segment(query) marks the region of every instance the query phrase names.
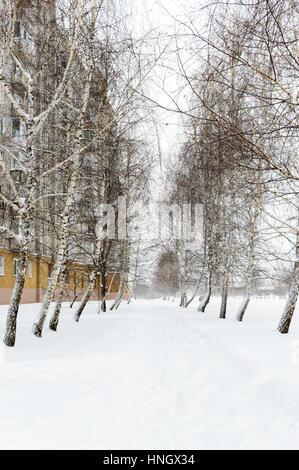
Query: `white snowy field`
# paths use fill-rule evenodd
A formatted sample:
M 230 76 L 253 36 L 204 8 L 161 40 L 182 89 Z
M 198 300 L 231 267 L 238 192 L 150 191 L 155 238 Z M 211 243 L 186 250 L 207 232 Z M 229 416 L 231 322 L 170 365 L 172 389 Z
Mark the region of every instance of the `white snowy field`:
M 73 311 L 64 303 L 59 331 L 55 334 L 46 328 L 42 339 L 33 336 L 30 330 L 39 305 L 21 305 L 16 348 L 0 348 L 0 449 L 263 449 L 299 449 L 299 320 L 297 311 L 289 335 L 281 335 L 275 330 L 284 302 L 275 299 L 253 300 L 242 324 L 233 318 L 240 299 L 230 300 L 228 320 L 218 319 L 219 298 L 211 302 L 205 314 L 196 312 L 196 303 L 186 310 L 180 309 L 175 303 L 159 300 L 138 300 L 130 305 L 122 304 L 118 312 L 96 315 L 96 302 L 90 302 L 78 325 L 72 319 Z M 0 331 L 3 336 L 6 307 L 0 306 Z

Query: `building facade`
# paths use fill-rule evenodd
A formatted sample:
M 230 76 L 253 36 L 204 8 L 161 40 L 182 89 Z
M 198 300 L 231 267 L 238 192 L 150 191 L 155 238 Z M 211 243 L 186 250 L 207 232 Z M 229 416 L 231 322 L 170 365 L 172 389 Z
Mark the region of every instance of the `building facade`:
M 41 302 L 47 288 L 53 264 L 51 259 L 34 255 L 30 255 L 28 259 L 26 277 L 21 303 L 30 303 Z M 16 275 L 18 260 L 18 252 L 0 247 L 0 305 L 5 305 L 9 303 L 13 289 Z M 69 263 L 67 279 L 64 291 L 63 300 L 71 302 L 75 300 L 81 300 L 88 284 L 88 277 L 92 270 L 91 266 L 74 263 Z M 107 295 L 107 300 L 113 299 L 118 291 L 120 276 L 119 272 L 106 275 L 106 286 L 109 291 Z M 91 300 L 101 300 L 101 290 L 102 280 L 100 275 L 98 275 L 96 281 L 94 290 L 91 296 Z
M 11 61 L 6 72 L 6 80 L 17 103 L 26 110 L 27 91 L 21 71 L 22 66 L 35 78 L 34 105 L 36 115 L 42 111 L 62 76 L 66 65 L 66 61 L 63 46 L 65 40 L 63 31 L 56 26 L 56 7 L 55 0 L 27 0 L 18 9 L 14 29 L 12 52 L 15 59 Z M 40 302 L 47 288 L 55 255 L 59 222 L 59 216 L 63 206 L 63 200 L 58 201 L 44 196 L 48 193 L 61 193 L 65 191 L 64 182 L 67 178 L 67 168 L 61 168 L 60 172 L 51 175 L 39 186 L 37 196 L 41 201 L 36 204 L 31 228 L 32 234 L 27 267 L 26 279 L 21 303 Z M 7 98 L 2 85 L 0 91 L 0 162 L 9 172 L 9 176 L 21 197 L 25 174 L 24 170 L 26 149 L 26 140 L 24 124 Z M 88 224 L 78 209 L 73 212 L 67 267 L 67 279 L 63 300 L 80 300 L 87 286 L 89 273 L 93 270 L 91 264 L 94 241 L 89 232 Z M 66 125 L 71 126 L 72 116 L 63 103 L 49 115 L 46 125 L 39 134 L 35 144 L 36 176 L 50 168 L 60 152 L 60 159 L 66 158 L 64 152 L 72 152 L 71 146 L 67 149 L 65 131 Z M 13 289 L 18 267 L 18 246 L 13 237 L 7 232 L 0 231 L 0 305 L 9 303 Z M 13 200 L 12 185 L 8 183 L 8 177 L 2 172 L 0 164 L 0 191 L 4 197 L 0 199 L 0 226 L 5 227 L 12 233 L 19 234 L 19 217 L 4 200 Z M 104 283 L 109 292 L 108 298 L 114 297 L 118 290 L 120 276 L 106 274 Z M 86 206 L 94 204 L 95 195 L 85 189 L 83 194 L 75 195 L 74 202 L 79 206 L 84 198 Z M 103 282 L 98 274 L 91 299 L 100 299 Z M 93 158 L 90 150 L 87 160 L 95 172 L 97 158 Z M 91 97 L 88 115 L 91 122 L 93 101 Z M 72 93 L 80 93 L 80 78 Z M 55 38 L 53 44 L 44 38 L 48 35 Z M 87 125 L 86 138 L 90 137 L 90 125 Z M 1 1 L 2 20 L 6 15 Z M 88 162 L 84 169 L 88 173 Z M 72 97 L 66 94 L 66 101 Z M 90 149 L 98 147 L 94 144 Z M 86 179 L 86 174 L 80 178 Z

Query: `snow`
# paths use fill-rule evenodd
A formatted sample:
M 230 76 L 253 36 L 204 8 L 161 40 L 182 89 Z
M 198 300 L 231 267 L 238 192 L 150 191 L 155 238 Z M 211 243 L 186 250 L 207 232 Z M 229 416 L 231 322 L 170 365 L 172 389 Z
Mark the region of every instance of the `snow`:
M 273 449 L 294 449 L 299 447 L 299 321 L 295 315 L 289 335 L 281 335 L 275 330 L 285 301 L 275 299 L 252 299 L 242 323 L 234 319 L 241 298 L 229 300 L 228 319 L 217 319 L 221 299 L 211 299 L 205 313 L 198 313 L 195 300 L 188 309 L 180 309 L 175 302 L 158 300 L 138 300 L 128 305 L 123 303 L 118 311 L 97 315 L 97 303 L 91 301 L 78 324 L 73 321 L 74 308 L 70 310 L 67 303 L 63 305 L 61 324 L 57 333 L 45 329 L 43 338 L 37 338 L 31 334 L 31 326 L 40 305 L 21 305 L 16 348 L 0 348 L 0 447 L 4 449 Z M 4 331 L 6 307 L 0 306 L 0 333 Z

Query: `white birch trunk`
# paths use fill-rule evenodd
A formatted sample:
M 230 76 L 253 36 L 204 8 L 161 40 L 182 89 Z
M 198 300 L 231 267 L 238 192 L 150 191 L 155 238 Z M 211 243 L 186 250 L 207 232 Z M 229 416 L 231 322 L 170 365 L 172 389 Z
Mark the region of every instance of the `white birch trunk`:
M 98 313 L 100 313 L 100 311 L 106 311 L 106 300 L 108 297 L 111 291 L 112 286 L 114 278 L 115 278 L 116 272 L 116 270 L 113 274 L 112 278 L 111 278 L 107 292 L 104 297 L 100 300 L 100 303 L 98 309 Z M 102 283 L 105 283 L 105 279 L 103 280 L 102 278 Z
M 225 319 L 226 317 L 227 306 L 228 294 L 229 284 L 230 272 L 230 268 L 232 253 L 232 236 L 230 232 L 228 239 L 228 242 L 225 266 L 224 268 L 225 270 L 223 278 L 222 287 L 221 304 L 220 309 L 219 318 Z
M 68 196 L 67 195 L 63 216 L 61 222 L 60 238 L 55 260 L 51 276 L 45 296 L 41 306 L 40 311 L 35 322 L 34 322 L 32 330 L 35 336 L 41 337 L 44 324 L 55 290 L 67 247 L 70 209 L 76 184 L 79 165 L 77 160 L 78 156 L 74 164 Z
M 188 307 L 187 306 L 187 293 L 188 273 L 188 261 L 186 252 L 184 249 L 184 258 L 183 273 L 181 277 L 181 295 L 180 306 L 184 308 Z
M 121 270 L 120 283 L 119 290 L 116 299 L 109 310 L 118 309 L 123 299 L 126 290 L 128 285 L 129 270 L 130 254 L 130 243 L 127 232 L 127 226 L 125 231 L 126 237 L 122 242 L 121 265 Z M 126 197 L 125 218 L 125 223 L 129 222 L 129 210 L 131 201 L 130 200 L 130 190 L 129 192 L 130 184 L 131 158 L 131 148 L 127 153 L 126 169 L 125 184 L 125 188 L 126 188 L 124 193 Z
M 199 312 L 204 312 L 207 305 L 208 305 L 211 295 L 212 278 L 212 274 L 210 270 L 208 274 L 207 284 L 206 293 L 204 297 L 200 303 L 198 309 Z
M 229 276 L 227 271 L 224 276 L 222 288 L 221 304 L 219 318 L 225 319 L 226 317 L 227 304 L 228 294 Z
M 243 299 L 241 304 L 237 313 L 237 319 L 238 321 L 242 321 L 247 308 L 250 301 L 251 295 L 250 291 L 249 293 L 248 291 Z
M 6 345 L 11 347 L 15 345 L 16 336 L 17 318 L 19 307 L 25 281 L 26 270 L 27 264 L 27 250 L 22 250 L 19 254 L 18 268 L 17 275 L 12 296 L 9 307 L 7 317 L 6 324 L 6 328 L 4 342 Z
M 97 271 L 97 269 L 94 269 L 91 274 L 88 284 L 87 288 L 78 308 L 74 316 L 75 321 L 78 322 L 83 311 L 88 302 L 91 295 L 93 291 L 96 279 Z
M 289 329 L 292 319 L 298 297 L 299 289 L 299 265 L 294 273 L 293 284 L 289 293 L 287 301 L 281 318 L 278 327 L 279 332 L 283 334 L 288 333 Z
M 202 273 L 198 281 L 195 289 L 193 294 L 187 302 L 186 305 L 187 308 L 194 299 L 197 293 L 200 286 L 201 281 L 203 276 L 203 273 Z
M 60 274 L 60 278 L 57 296 L 56 303 L 52 316 L 49 322 L 49 328 L 53 331 L 57 331 L 62 303 L 64 289 L 66 284 L 67 270 L 66 259 L 62 267 Z
M 292 320 L 298 297 L 299 291 L 299 231 L 297 231 L 296 238 L 296 259 L 294 267 L 292 283 L 291 287 L 285 307 L 281 318 L 278 327 L 279 332 L 283 334 L 288 333 L 290 325 Z M 298 221 L 299 224 L 299 218 Z
M 122 280 L 120 289 L 118 297 L 116 301 L 114 309 L 115 307 L 116 311 L 119 307 L 122 301 L 125 294 L 125 292 L 127 285 L 127 277 L 128 276 L 124 275 L 121 277 L 123 278 Z
M 259 166 L 259 170 L 257 182 L 258 193 L 254 200 L 254 205 L 253 218 L 251 226 L 251 237 L 249 251 L 249 256 L 247 272 L 246 287 L 246 292 L 242 302 L 237 313 L 237 320 L 242 321 L 248 306 L 252 293 L 253 278 L 256 246 L 258 237 L 257 228 L 258 220 L 260 212 L 261 196 L 261 186 L 263 171 L 263 163 L 261 159 Z
M 118 308 L 123 299 L 127 284 L 127 273 L 122 272 L 120 276 L 120 283 L 119 288 L 116 299 L 115 300 L 111 306 L 110 309 L 111 311 Z M 124 263 L 122 263 L 122 266 L 124 266 Z

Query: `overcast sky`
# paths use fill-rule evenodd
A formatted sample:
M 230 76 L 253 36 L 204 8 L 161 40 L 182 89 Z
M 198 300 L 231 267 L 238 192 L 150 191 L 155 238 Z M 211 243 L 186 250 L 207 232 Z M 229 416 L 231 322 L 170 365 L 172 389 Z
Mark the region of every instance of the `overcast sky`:
M 161 2 L 158 0 L 129 0 L 129 7 L 131 10 L 131 26 L 133 35 L 141 36 L 151 30 L 158 31 L 161 44 L 167 44 L 177 28 L 176 17 L 183 20 L 188 9 L 186 0 L 165 0 Z M 176 71 L 175 54 L 168 53 L 164 56 L 151 78 L 149 91 L 151 98 L 166 108 L 172 107 L 171 100 L 167 94 L 174 96 L 177 94 L 178 85 Z M 172 113 L 162 109 L 157 108 L 155 111 L 159 128 L 160 142 L 164 161 L 169 153 L 175 153 L 178 147 L 178 135 L 181 129 L 179 116 L 175 113 Z M 170 69 L 174 69 L 173 73 Z M 166 92 L 163 92 L 163 87 Z
M 152 98 L 157 101 L 166 108 L 173 108 L 175 107 L 171 100 L 171 96 L 175 101 L 179 100 L 180 106 L 184 107 L 188 94 L 188 90 L 182 90 L 182 82 L 177 75 L 178 68 L 175 51 L 176 47 L 176 43 L 174 38 L 178 30 L 183 34 L 184 28 L 181 23 L 188 23 L 190 19 L 198 21 L 204 20 L 204 12 L 198 13 L 198 9 L 205 3 L 205 0 L 129 0 L 132 16 L 132 32 L 138 36 L 143 34 L 151 30 L 159 31 L 159 38 L 161 38 L 161 43 L 168 44 L 167 48 L 168 52 L 160 62 L 152 77 L 150 92 Z M 160 109 L 156 109 L 160 129 L 161 145 L 165 159 L 176 152 L 182 139 L 183 126 L 182 125 L 182 117 L 178 113 L 170 112 Z M 186 49 L 181 50 L 181 57 L 186 61 L 188 56 L 187 39 L 186 40 Z M 180 34 L 180 47 L 184 46 L 184 35 Z M 197 8 L 197 14 L 191 13 Z M 192 63 L 189 62 L 187 66 L 192 67 Z

